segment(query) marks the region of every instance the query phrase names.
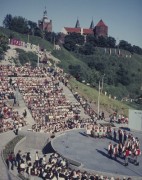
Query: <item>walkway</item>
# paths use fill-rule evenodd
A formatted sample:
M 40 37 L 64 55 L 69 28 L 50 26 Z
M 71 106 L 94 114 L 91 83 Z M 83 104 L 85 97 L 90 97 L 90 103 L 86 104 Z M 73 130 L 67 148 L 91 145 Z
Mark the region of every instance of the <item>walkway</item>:
M 22 114 L 25 108 L 27 111 L 27 117 L 26 119 L 28 123 L 28 125 L 22 128 L 22 131 L 27 131 L 30 127 L 31 129 L 31 125 L 34 124 L 34 121 L 29 111 L 26 106 L 20 93 L 18 91 L 17 93 L 19 102 L 19 106 L 16 106 L 13 108 L 17 109 L 20 114 Z M 0 173 L 0 180 L 18 180 L 19 178 L 14 176 L 13 174 L 9 172 L 2 159 L 2 156 L 0 159 L 0 168 L 1 166 Z M 4 149 L 5 145 L 15 137 L 17 136 L 12 132 L 14 131 L 7 131 L 9 132 L 1 133 L 0 136 L 0 151 L 2 155 L 2 150 Z

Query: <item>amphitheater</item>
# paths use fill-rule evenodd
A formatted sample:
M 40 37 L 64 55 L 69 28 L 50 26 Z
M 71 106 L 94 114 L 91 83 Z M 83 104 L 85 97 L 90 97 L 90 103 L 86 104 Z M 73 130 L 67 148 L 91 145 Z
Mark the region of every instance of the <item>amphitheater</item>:
M 16 154 L 20 148 L 23 152 L 30 152 L 33 156 L 37 150 L 41 154 L 45 154 L 49 155 L 55 151 L 68 160 L 70 167 L 74 169 L 88 172 L 111 177 L 123 179 L 125 176 L 126 178 L 130 177 L 135 180 L 139 180 L 142 179 L 142 157 L 139 158 L 140 165 L 136 166 L 131 163 L 126 167 L 122 164 L 124 163 L 122 159 L 119 159 L 116 161 L 108 158 L 107 151 L 107 147 L 110 140 L 106 138 L 102 139 L 95 138 L 89 137 L 85 135 L 85 129 L 76 129 L 68 130 L 64 132 L 57 133 L 53 139 L 48 133 L 35 132 L 31 132 L 31 126 L 35 123 L 27 107 L 26 106 L 20 93 L 19 94 L 19 107 L 17 107 L 19 112 L 22 113 L 25 108 L 28 113 L 27 119 L 28 125 L 22 128 L 19 134 L 24 135 L 24 138 L 15 146 L 14 153 Z M 8 171 L 1 155 L 0 162 L 0 180 L 14 180 L 19 179 L 16 171 Z M 2 151 L 7 143 L 15 137 L 14 131 L 8 131 L 0 134 L 1 143 L 0 144 L 0 149 L 2 153 Z M 60 86 L 62 86 L 67 99 L 72 102 L 76 101 L 71 91 L 60 82 Z M 142 132 L 136 132 L 132 131 L 135 137 L 139 137 L 141 148 L 142 150 Z M 87 116 L 81 108 L 81 117 L 83 118 Z M 32 176 L 30 179 L 40 179 L 40 178 Z M 115 124 L 116 128 L 119 128 L 118 124 Z M 105 121 L 101 121 L 101 123 L 106 123 Z

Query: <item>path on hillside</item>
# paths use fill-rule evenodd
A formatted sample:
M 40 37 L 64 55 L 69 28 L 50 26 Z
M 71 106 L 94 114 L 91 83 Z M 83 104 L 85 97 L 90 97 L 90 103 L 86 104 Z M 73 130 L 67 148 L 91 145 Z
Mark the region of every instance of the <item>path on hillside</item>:
M 73 94 L 67 86 L 63 85 L 63 83 L 60 83 L 60 87 L 64 88 L 63 89 L 63 91 L 67 100 L 73 104 L 77 103 L 78 102 L 75 98 Z M 85 119 L 90 117 L 88 115 L 84 113 L 84 108 L 83 110 L 82 106 L 80 106 L 80 110 L 81 110 L 80 116 L 81 118 L 85 118 Z

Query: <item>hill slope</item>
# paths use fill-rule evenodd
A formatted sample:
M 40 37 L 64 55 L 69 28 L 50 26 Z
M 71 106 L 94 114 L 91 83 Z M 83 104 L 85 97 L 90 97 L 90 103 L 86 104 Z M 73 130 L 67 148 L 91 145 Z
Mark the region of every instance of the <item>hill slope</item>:
M 29 42 L 33 44 L 38 45 L 38 44 L 49 51 L 57 58 L 61 60 L 59 66 L 63 68 L 65 72 L 70 73 L 76 77 L 79 81 L 85 80 L 86 83 L 90 83 L 91 84 L 98 89 L 98 81 L 102 79 L 102 75 L 105 74 L 104 81 L 104 89 L 107 93 L 107 95 L 111 94 L 111 96 L 117 96 L 117 100 L 120 97 L 128 95 L 130 91 L 134 95 L 142 93 L 140 91 L 140 85 L 142 81 L 141 79 L 142 75 L 142 56 L 137 55 L 135 54 L 130 57 L 132 58 L 120 57 L 116 56 L 112 49 L 112 55 L 106 54 L 104 53 L 104 49 L 100 48 L 96 48 L 94 55 L 86 56 L 81 55 L 81 54 L 69 52 L 62 47 L 61 50 L 57 51 L 58 50 L 53 50 L 53 45 L 45 40 L 38 37 L 33 36 L 29 36 Z M 0 33 L 1 33 L 5 34 L 8 38 L 11 37 L 11 36 L 26 42 L 28 41 L 28 39 L 27 35 L 22 35 L 3 28 L 0 28 Z M 124 79 L 129 80 L 129 85 L 116 84 L 115 81 L 118 77 L 122 80 Z M 102 104 L 112 104 L 113 107 L 113 102 L 108 102 L 102 102 Z M 122 51 L 124 55 L 128 54 L 128 56 L 131 54 L 126 51 Z M 92 100 L 97 101 L 97 97 L 93 96 L 95 97 L 91 97 Z M 75 82 L 71 81 L 72 85 L 73 85 L 79 82 Z M 116 109 L 120 109 L 118 104 L 118 108 L 115 106 Z

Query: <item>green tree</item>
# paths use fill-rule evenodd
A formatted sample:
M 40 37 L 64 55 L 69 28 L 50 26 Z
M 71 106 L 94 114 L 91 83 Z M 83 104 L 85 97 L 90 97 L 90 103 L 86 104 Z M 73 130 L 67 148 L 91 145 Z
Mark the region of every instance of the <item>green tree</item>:
M 0 59 L 2 59 L 5 52 L 8 48 L 8 38 L 5 36 L 1 34 L 0 35 Z
M 79 53 L 86 55 L 92 55 L 93 54 L 95 49 L 93 45 L 89 43 L 85 43 L 85 45 L 80 47 L 79 49 Z
M 28 20 L 28 30 L 30 34 L 30 35 L 34 35 L 35 30 L 37 27 L 37 23 L 36 23 L 32 21 Z
M 65 36 L 64 42 L 64 46 L 67 50 L 71 51 L 75 51 L 77 47 L 84 44 L 84 36 L 81 35 L 77 33 L 72 33 L 69 35 Z
M 132 53 L 133 53 L 133 48 L 130 43 L 126 42 L 128 41 L 121 40 L 119 43 L 119 48 L 126 50 L 127 50 Z
M 108 37 L 107 40 L 107 47 L 111 48 L 115 48 L 116 44 L 116 42 L 115 38 L 111 37 Z
M 94 35 L 87 35 L 86 38 L 86 43 L 88 43 L 94 46 L 97 46 L 97 42 L 98 44 L 97 39 Z
M 12 21 L 13 18 L 11 14 L 7 14 L 3 21 L 3 24 L 5 28 L 11 29 L 11 25 Z
M 26 19 L 20 16 L 17 17 L 16 15 L 12 20 L 11 24 L 11 28 L 12 30 L 23 34 L 27 34 L 29 29 L 28 28 L 28 23 Z
M 104 36 L 99 36 L 98 39 L 97 45 L 100 47 L 107 47 L 107 38 L 103 37 Z

